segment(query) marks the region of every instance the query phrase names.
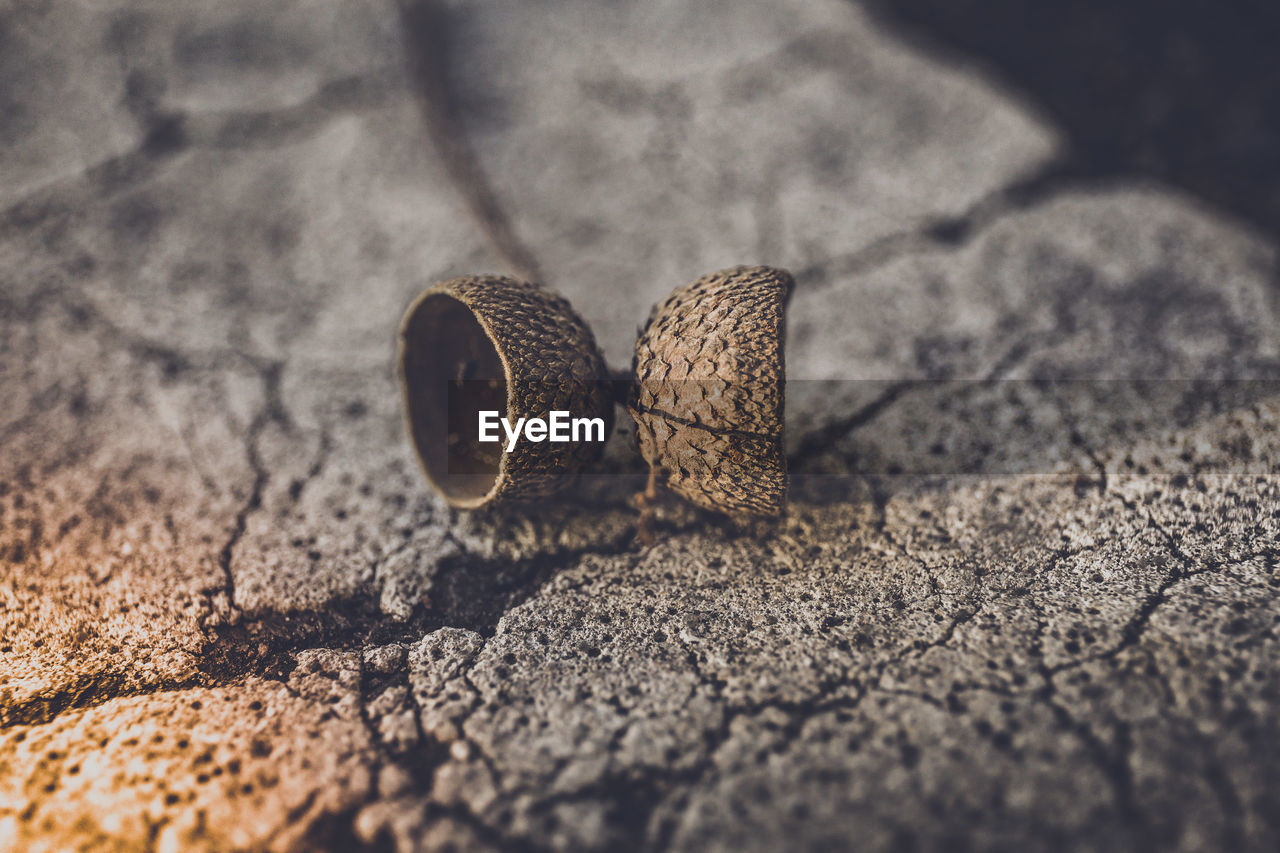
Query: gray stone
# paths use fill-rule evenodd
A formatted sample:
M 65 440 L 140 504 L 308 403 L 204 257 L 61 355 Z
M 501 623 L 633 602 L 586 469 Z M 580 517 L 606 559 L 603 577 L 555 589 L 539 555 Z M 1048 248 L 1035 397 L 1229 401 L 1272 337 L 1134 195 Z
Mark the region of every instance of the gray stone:
M 1280 408 L 1272 384 L 1280 366 L 1276 244 L 1197 200 L 1129 180 L 1090 186 L 1052 177 L 1062 143 L 1049 122 L 976 71 L 901 40 L 850 4 L 351 4 L 319 0 L 278 6 L 87 3 L 3 12 L 0 193 L 0 848 L 343 849 L 359 844 L 414 849 L 977 849 L 1275 849 L 1277 772 Z M 777 527 L 742 528 L 666 499 L 656 508 L 657 543 L 641 545 L 631 496 L 645 479 L 624 415 L 599 470 L 560 500 L 478 514 L 456 513 L 429 491 L 404 437 L 392 359 L 398 315 L 425 284 L 451 275 L 537 266 L 588 320 L 613 364 L 623 367 L 652 302 L 719 265 L 761 262 L 796 272 L 787 351 L 792 506 Z

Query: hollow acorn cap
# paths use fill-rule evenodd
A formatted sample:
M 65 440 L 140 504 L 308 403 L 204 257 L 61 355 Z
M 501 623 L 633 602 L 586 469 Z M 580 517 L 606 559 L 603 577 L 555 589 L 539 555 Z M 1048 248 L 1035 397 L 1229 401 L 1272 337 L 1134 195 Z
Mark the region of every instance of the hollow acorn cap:
M 612 427 L 612 402 L 604 360 L 589 329 L 566 300 L 535 285 L 500 276 L 465 276 L 438 283 L 426 290 L 407 310 L 400 329 L 398 362 L 409 432 L 426 476 L 451 505 L 473 509 L 500 501 L 547 497 L 562 488 L 603 450 L 604 441 L 532 442 L 521 438 L 510 453 L 504 452 L 507 437 L 499 425 L 499 442 L 479 442 L 479 411 L 496 411 L 514 425 L 518 418 L 548 418 L 551 411 L 568 411 L 573 418 L 603 418 L 605 440 Z
M 783 446 L 785 309 L 794 282 L 788 272 L 768 267 L 739 267 L 710 274 L 674 291 L 654 312 L 637 342 L 633 366 L 636 379 L 629 402 L 641 452 L 647 462 L 665 478 L 665 485 L 695 504 L 736 517 L 775 516 L 784 511 L 788 480 Z

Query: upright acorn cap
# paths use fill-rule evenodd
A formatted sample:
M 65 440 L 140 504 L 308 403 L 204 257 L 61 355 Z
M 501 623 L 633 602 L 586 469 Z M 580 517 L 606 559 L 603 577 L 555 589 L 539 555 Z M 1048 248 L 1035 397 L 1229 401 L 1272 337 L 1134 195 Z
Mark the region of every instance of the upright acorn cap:
M 409 431 L 426 476 L 452 506 L 474 509 L 499 500 L 541 498 L 558 491 L 602 451 L 605 442 L 530 442 L 521 438 L 510 453 L 504 452 L 507 437 L 499 426 L 500 442 L 484 443 L 478 441 L 478 412 L 495 409 L 514 424 L 518 418 L 547 417 L 551 411 L 568 411 L 573 418 L 604 418 L 606 440 L 612 427 L 613 406 L 605 363 L 589 329 L 566 300 L 535 285 L 500 276 L 465 276 L 438 283 L 426 290 L 405 313 L 399 336 L 399 368 Z
M 783 445 L 785 308 L 794 282 L 788 272 L 768 267 L 739 267 L 710 274 L 673 292 L 667 300 L 656 307 L 637 343 L 633 366 L 636 380 L 628 406 L 636 423 L 640 451 L 653 470 L 665 474 L 667 486 L 695 504 L 737 517 L 776 516 L 784 510 L 788 480 Z

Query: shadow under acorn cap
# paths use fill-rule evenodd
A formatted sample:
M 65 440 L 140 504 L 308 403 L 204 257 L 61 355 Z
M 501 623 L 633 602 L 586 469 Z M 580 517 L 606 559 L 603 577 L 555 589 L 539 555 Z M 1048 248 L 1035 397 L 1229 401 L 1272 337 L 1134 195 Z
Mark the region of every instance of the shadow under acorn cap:
M 535 285 L 500 276 L 464 276 L 435 284 L 418 297 L 406 312 L 400 328 L 398 362 L 410 435 L 426 476 L 452 506 L 475 509 L 499 501 L 545 497 L 561 489 L 602 451 L 605 442 L 517 442 L 511 453 L 504 452 L 506 440 L 485 444 L 478 440 L 479 411 L 494 410 L 514 424 L 517 418 L 546 417 L 553 411 L 568 411 L 573 418 L 603 418 L 606 440 L 612 428 L 613 405 L 605 362 L 589 329 L 566 300 Z
M 783 444 L 785 309 L 794 283 L 785 270 L 758 266 L 732 268 L 708 275 L 678 289 L 655 308 L 636 345 L 633 367 L 636 381 L 627 407 L 636 423 L 640 452 L 665 485 L 696 505 L 740 518 L 779 515 L 785 508 L 788 478 Z

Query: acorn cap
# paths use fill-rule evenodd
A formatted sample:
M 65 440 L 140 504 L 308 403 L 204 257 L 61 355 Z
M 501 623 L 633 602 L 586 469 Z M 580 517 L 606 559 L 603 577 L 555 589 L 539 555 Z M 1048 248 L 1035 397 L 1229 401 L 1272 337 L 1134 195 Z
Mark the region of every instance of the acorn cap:
M 642 455 L 672 490 L 701 507 L 740 517 L 777 515 L 784 511 L 788 479 L 783 444 L 785 309 L 794 281 L 787 271 L 760 266 L 732 268 L 708 275 L 673 292 L 654 312 L 637 342 L 633 367 L 636 379 L 629 402 Z
M 564 299 L 537 286 L 501 276 L 464 276 L 435 284 L 418 297 L 405 314 L 399 336 L 399 369 L 409 432 L 427 478 L 453 507 L 476 508 L 501 500 L 517 500 L 548 496 L 563 487 L 603 450 L 604 441 L 534 442 L 521 439 L 508 454 L 504 430 L 498 426 L 499 442 L 479 442 L 479 412 L 492 409 L 515 425 L 518 418 L 547 418 L 552 411 L 568 411 L 573 418 L 603 418 L 606 440 L 612 427 L 613 405 L 605 362 L 589 329 Z

